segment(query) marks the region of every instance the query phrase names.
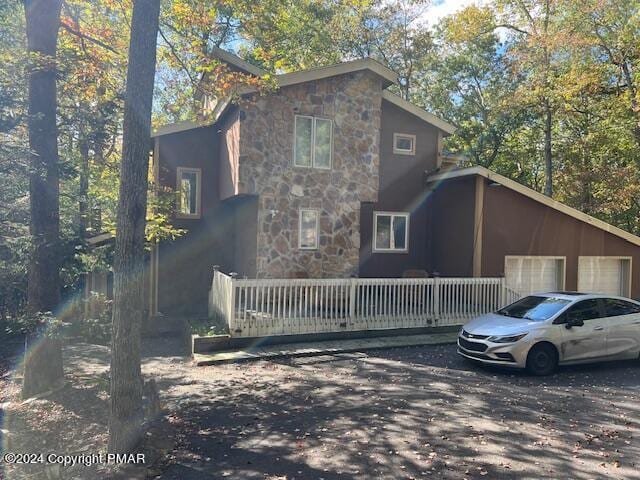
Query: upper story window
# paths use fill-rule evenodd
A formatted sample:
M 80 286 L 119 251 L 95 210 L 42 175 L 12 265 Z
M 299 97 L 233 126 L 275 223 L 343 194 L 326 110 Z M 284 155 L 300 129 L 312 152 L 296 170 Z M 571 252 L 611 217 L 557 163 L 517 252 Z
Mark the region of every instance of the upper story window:
M 409 213 L 398 213 L 374 212 L 374 251 L 379 252 L 408 252 L 408 239 L 409 217 Z
M 416 141 L 416 136 L 411 134 L 394 133 L 393 142 L 393 154 L 415 155 Z
M 200 218 L 201 200 L 201 170 L 197 168 L 177 167 L 177 191 L 178 195 L 177 202 L 177 216 L 180 218 Z
M 306 167 L 324 169 L 330 169 L 332 158 L 332 121 L 328 119 L 299 115 L 295 115 L 295 124 L 294 157 L 294 165 L 300 167 Z
M 311 209 L 301 209 L 299 212 L 299 249 L 318 249 L 318 211 Z

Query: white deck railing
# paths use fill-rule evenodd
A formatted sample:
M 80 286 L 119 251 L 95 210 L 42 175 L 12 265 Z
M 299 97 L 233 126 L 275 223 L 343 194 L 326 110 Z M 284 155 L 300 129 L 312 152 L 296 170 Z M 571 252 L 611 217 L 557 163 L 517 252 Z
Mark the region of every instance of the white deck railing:
M 382 329 L 453 325 L 461 324 L 470 318 L 495 310 L 516 300 L 519 296 L 505 286 L 504 278 L 432 278 L 380 279 L 355 278 L 351 279 L 236 279 L 215 270 L 209 301 L 209 314 L 226 323 L 232 336 L 245 337 Z

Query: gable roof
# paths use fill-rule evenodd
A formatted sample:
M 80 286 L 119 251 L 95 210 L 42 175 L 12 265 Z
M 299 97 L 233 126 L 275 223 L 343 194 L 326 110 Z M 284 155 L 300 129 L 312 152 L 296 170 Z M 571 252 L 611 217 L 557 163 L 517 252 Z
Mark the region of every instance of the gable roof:
M 244 72 L 260 77 L 267 75 L 268 72 L 246 61 L 240 57 L 232 53 L 214 46 L 211 51 L 216 57 L 224 62 L 236 67 Z
M 405 100 L 399 96 L 385 90 L 382 95 L 383 99 L 410 113 L 424 121 L 436 127 L 450 135 L 456 132 L 456 127 L 445 121 L 433 114 Z
M 595 227 L 617 236 L 635 245 L 640 246 L 640 237 L 632 234 L 621 229 L 550 198 L 530 188 L 481 166 L 467 167 L 429 175 L 426 182 L 431 183 L 466 176 L 479 175 L 487 179 L 517 192 L 547 206 Z
M 152 126 L 151 138 L 154 138 L 162 136 L 194 129 L 207 126 L 213 125 L 216 121 L 198 122 L 187 120 L 159 126 L 160 127 L 154 128 Z
M 398 82 L 398 78 L 397 74 L 387 67 L 376 61 L 370 58 L 364 58 L 316 68 L 277 75 L 275 77 L 277 83 L 280 87 L 317 80 L 343 74 L 364 70 L 368 70 L 376 74 L 385 80 L 383 88 L 387 87 Z
M 399 83 L 397 74 L 387 67 L 372 58 L 364 58 L 311 69 L 277 75 L 274 77 L 278 88 L 322 79 L 344 74 L 366 70 L 370 71 L 382 78 L 383 82 L 383 90 L 382 95 L 383 99 L 391 103 L 448 134 L 452 134 L 457 130 L 454 126 L 434 115 L 392 93 L 385 90 L 388 86 Z M 162 126 L 152 131 L 152 138 L 213 124 L 219 119 L 229 105 L 229 100 L 225 99 L 216 106 L 216 110 L 208 121 L 199 123 L 193 122 L 183 122 Z M 268 76 L 269 72 L 247 62 L 233 53 L 214 47 L 213 54 L 223 61 L 246 73 L 260 77 Z M 250 90 L 244 93 L 250 93 Z

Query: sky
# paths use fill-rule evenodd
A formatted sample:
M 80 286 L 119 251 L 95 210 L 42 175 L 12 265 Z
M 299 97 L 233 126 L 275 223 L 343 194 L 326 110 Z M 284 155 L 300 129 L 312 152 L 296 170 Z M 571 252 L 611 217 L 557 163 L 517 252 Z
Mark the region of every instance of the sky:
M 424 19 L 428 25 L 432 25 L 436 24 L 442 18 L 457 12 L 469 5 L 482 3 L 480 0 L 432 0 L 431 5 L 425 13 L 426 18 Z

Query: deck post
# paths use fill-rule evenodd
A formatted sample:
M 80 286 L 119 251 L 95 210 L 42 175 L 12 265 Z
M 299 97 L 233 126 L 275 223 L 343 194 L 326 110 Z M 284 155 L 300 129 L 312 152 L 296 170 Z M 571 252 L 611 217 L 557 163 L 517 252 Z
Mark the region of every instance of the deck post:
M 219 265 L 212 265 L 213 272 L 210 290 L 209 291 L 209 297 L 208 314 L 209 318 L 213 318 L 215 315 L 215 303 L 216 299 L 215 292 L 217 278 L 216 278 L 219 271 L 220 267 Z
M 356 322 L 356 302 L 357 282 L 357 278 L 350 278 L 349 283 L 350 283 L 349 308 L 349 318 L 352 325 Z
M 232 272 L 229 274 L 230 278 L 228 283 L 230 290 L 228 297 L 229 301 L 227 316 L 227 323 L 230 333 L 232 330 L 239 333 L 242 330 L 235 325 L 235 316 L 236 308 L 235 310 L 236 296 L 236 284 L 235 280 L 238 275 L 236 272 Z
M 436 324 L 440 319 L 440 280 L 439 275 L 434 273 L 433 295 L 434 299 L 433 305 L 434 307 L 434 317 Z
M 506 303 L 507 296 L 506 287 L 506 279 L 504 276 L 500 278 L 500 308 L 504 307 Z

